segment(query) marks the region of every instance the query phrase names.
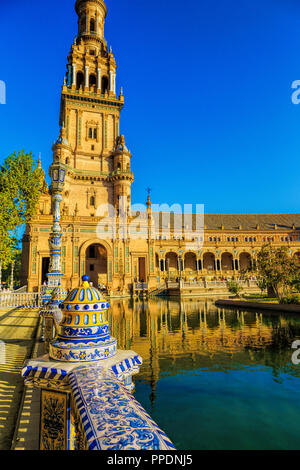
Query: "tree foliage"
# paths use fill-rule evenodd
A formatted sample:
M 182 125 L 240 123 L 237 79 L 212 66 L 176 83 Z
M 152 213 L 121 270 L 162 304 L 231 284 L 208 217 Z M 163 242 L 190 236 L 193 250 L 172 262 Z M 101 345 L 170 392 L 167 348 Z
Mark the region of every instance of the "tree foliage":
M 9 156 L 4 162 L 0 168 L 0 258 L 3 267 L 7 266 L 14 258 L 14 253 L 17 245 L 16 230 L 31 219 L 35 215 L 42 186 L 41 183 L 43 179 L 43 171 L 37 166 L 32 154 L 21 151 Z
M 257 256 L 258 270 L 258 275 L 262 282 L 264 282 L 267 288 L 271 288 L 277 297 L 280 301 L 283 297 L 287 297 L 299 283 L 300 271 L 300 267 L 298 258 L 291 257 L 287 247 L 282 247 L 276 248 L 269 244 L 263 246 Z
M 243 289 L 241 285 L 237 282 L 233 280 L 230 280 L 228 283 L 228 291 L 232 294 L 238 297 L 240 297 L 239 296 Z

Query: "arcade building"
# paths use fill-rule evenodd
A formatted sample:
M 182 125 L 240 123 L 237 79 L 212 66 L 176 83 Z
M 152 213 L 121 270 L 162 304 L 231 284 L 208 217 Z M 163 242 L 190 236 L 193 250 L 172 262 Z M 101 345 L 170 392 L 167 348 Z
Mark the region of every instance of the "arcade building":
M 124 93 L 116 94 L 116 75 L 117 67 L 114 55 L 104 37 L 104 25 L 107 14 L 107 8 L 103 0 L 77 0 L 75 7 L 78 17 L 78 35 L 75 39 L 68 57 L 67 72 L 62 89 L 59 121 L 61 129 L 59 138 L 53 145 L 53 163 L 60 162 L 66 170 L 66 176 L 61 207 L 63 287 L 70 289 L 78 286 L 82 275 L 87 273 L 95 286 L 104 285 L 112 296 L 129 296 L 135 282 L 146 282 L 150 291 L 155 289 L 166 279 L 175 280 L 179 277 L 190 282 L 228 277 L 238 277 L 244 270 L 255 265 L 257 253 L 265 243 L 271 243 L 275 246 L 288 246 L 291 255 L 300 257 L 300 214 L 252 215 L 204 215 L 200 230 L 195 229 L 197 216 L 180 216 L 180 234 L 175 227 L 175 215 L 171 213 L 168 221 L 162 213 L 152 211 L 152 205 L 149 195 L 144 213 L 131 212 L 131 188 L 134 178 L 131 168 L 132 156 L 126 145 L 124 136 L 120 134 L 120 116 L 124 103 Z M 50 259 L 49 237 L 53 219 L 52 213 L 51 190 L 44 181 L 37 214 L 27 225 L 23 240 L 22 263 L 22 285 L 27 285 L 29 292 L 39 291 L 46 281 Z M 99 213 L 99 206 L 114 208 L 114 215 L 109 211 Z M 120 230 L 125 216 L 127 231 Z

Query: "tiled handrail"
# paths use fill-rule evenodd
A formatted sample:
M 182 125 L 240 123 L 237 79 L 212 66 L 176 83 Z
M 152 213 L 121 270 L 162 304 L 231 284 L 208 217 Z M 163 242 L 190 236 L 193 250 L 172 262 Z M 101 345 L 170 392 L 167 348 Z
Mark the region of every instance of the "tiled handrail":
M 116 378 L 112 372 L 100 367 L 81 366 L 70 372 L 69 377 L 74 404 L 79 422 L 80 433 L 84 438 L 79 439 L 88 450 L 175 450 L 174 446 L 167 436 L 157 425 L 136 400 Z

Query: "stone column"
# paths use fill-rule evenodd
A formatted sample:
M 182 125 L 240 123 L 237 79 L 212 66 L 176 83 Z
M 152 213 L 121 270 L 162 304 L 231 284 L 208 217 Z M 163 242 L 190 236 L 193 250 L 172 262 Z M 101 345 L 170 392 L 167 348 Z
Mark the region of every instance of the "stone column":
M 73 83 L 72 72 L 72 66 L 70 65 L 68 65 L 68 75 L 67 86 L 69 87 L 73 84 L 72 81 Z
M 101 68 L 98 68 L 97 71 L 97 87 L 98 91 L 101 91 Z
M 89 86 L 89 66 L 85 66 L 85 88 L 88 88 Z
M 74 87 L 75 89 L 76 85 L 76 64 L 73 64 L 72 67 L 72 87 Z
M 112 71 L 109 72 L 110 76 L 110 92 L 111 92 L 115 93 L 116 85 L 115 87 L 116 83 L 115 85 L 116 79 L 116 73 Z

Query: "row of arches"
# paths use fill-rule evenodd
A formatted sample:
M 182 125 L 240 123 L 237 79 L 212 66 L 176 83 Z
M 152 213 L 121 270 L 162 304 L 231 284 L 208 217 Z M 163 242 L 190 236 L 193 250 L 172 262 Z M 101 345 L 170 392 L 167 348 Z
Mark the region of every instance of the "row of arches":
M 245 271 L 256 265 L 255 259 L 247 252 L 240 253 L 237 257 L 234 257 L 232 253 L 225 252 L 218 258 L 214 253 L 210 252 L 205 253 L 199 260 L 195 253 L 191 252 L 186 253 L 180 258 L 176 252 L 168 252 L 162 260 L 157 253 L 156 258 L 156 267 L 160 269 L 160 271 L 177 270 L 185 271 L 183 270 L 200 271 L 204 270 L 209 271 Z M 292 255 L 300 261 L 300 252 L 297 252 Z
M 83 72 L 82 71 L 78 71 L 76 77 L 76 89 L 78 90 L 85 87 L 85 76 Z M 109 78 L 106 76 L 102 76 L 101 81 L 101 92 L 103 94 L 107 93 L 109 90 Z M 89 76 L 89 82 L 88 80 L 89 88 L 98 86 L 97 85 L 97 78 L 96 74 L 92 73 Z
M 232 254 L 227 252 L 222 254 L 220 258 L 217 258 L 214 253 L 210 252 L 205 253 L 201 259 L 197 258 L 196 254 L 191 252 L 185 253 L 180 259 L 177 253 L 173 252 L 170 252 L 166 254 L 164 259 L 159 259 L 158 253 L 156 256 L 156 267 L 162 271 L 175 270 L 182 270 L 200 271 L 204 270 L 211 271 L 216 271 L 220 270 L 224 271 L 245 270 L 249 269 L 253 264 L 253 259 L 249 253 L 241 253 L 238 258 L 234 258 Z

